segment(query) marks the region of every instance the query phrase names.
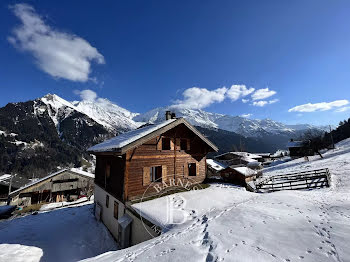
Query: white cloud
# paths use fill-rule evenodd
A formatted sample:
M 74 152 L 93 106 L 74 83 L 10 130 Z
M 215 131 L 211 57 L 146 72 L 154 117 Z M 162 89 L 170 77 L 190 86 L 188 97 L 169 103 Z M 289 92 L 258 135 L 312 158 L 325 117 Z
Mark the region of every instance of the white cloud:
M 252 88 L 249 88 L 249 89 L 244 85 L 232 85 L 227 91 L 227 96 L 233 101 L 235 101 L 242 97 L 244 97 L 252 93 L 256 89 Z
M 100 64 L 105 64 L 104 57 L 99 53 L 97 49 L 92 46 L 85 40 L 75 35 L 61 32 L 45 24 L 43 20 L 36 12 L 32 6 L 25 4 L 17 4 L 11 7 L 16 16 L 21 20 L 22 24 L 14 28 L 12 36 L 8 37 L 8 41 L 16 47 L 33 55 L 39 68 L 53 77 L 67 79 L 73 81 L 85 82 L 90 79 L 89 75 L 91 72 L 91 62 L 94 61 Z
M 270 100 L 269 103 L 270 104 L 271 104 L 275 103 L 279 101 L 279 99 L 272 99 L 274 100 Z
M 328 102 L 314 103 L 316 104 L 309 103 L 297 106 L 294 107 L 288 110 L 288 112 L 306 112 L 325 111 L 330 110 L 334 108 L 342 107 L 350 103 L 349 102 L 348 100 L 337 100 L 332 102 Z
M 225 99 L 225 95 L 227 91 L 227 88 L 223 87 L 224 88 L 219 88 L 211 91 L 204 88 L 192 87 L 193 88 L 186 89 L 183 93 L 184 99 L 182 100 L 176 101 L 176 103 L 172 106 L 184 108 L 201 109 L 206 107 L 212 104 L 217 102 L 221 102 Z
M 80 96 L 81 100 L 85 101 L 89 101 L 93 102 L 96 101 L 97 97 L 98 97 L 96 92 L 86 89 L 88 90 L 75 90 L 74 93 Z
M 249 102 L 249 99 L 242 99 L 242 102 L 245 103 Z
M 253 100 L 261 100 L 267 98 L 276 94 L 276 91 L 270 90 L 268 89 L 270 88 L 265 88 L 263 89 L 259 89 L 254 92 L 251 96 Z
M 347 107 L 342 107 L 335 110 L 335 112 L 345 112 L 349 110 L 350 110 L 350 106 L 345 106 Z
M 272 104 L 277 102 L 280 100 L 278 99 L 272 99 L 274 100 L 265 101 L 267 100 L 254 101 L 252 105 L 255 106 L 262 107 L 268 104 Z
M 249 118 L 253 115 L 249 113 L 247 114 L 243 114 L 239 116 L 246 118 Z
M 266 105 L 267 103 L 268 105 L 268 101 L 262 101 L 264 100 L 260 101 L 254 101 L 252 105 L 255 106 L 262 107 Z

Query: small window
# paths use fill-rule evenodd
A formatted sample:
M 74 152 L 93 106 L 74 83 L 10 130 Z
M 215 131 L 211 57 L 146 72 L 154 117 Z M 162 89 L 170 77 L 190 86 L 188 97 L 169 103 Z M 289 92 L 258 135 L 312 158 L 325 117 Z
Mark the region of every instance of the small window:
M 191 176 L 196 176 L 196 163 L 189 163 L 188 166 L 188 175 Z
M 119 206 L 117 202 L 115 200 L 114 203 L 114 218 L 118 219 L 118 208 Z
M 108 209 L 109 205 L 109 195 L 106 195 L 106 206 Z
M 162 150 L 170 150 L 171 148 L 170 142 L 170 138 L 162 138 Z
M 162 182 L 162 166 L 154 166 L 156 167 L 151 167 L 150 170 L 151 182 Z
M 187 139 L 181 139 L 180 142 L 180 149 L 183 150 L 187 150 Z

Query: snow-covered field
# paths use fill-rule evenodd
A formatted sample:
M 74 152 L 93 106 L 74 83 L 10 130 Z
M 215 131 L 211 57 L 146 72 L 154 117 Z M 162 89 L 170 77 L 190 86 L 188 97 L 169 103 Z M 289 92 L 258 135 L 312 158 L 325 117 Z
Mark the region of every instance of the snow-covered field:
M 92 257 L 111 250 L 116 250 L 116 243 L 106 228 L 100 223 L 95 220 L 93 213 L 93 204 L 89 204 L 68 208 L 63 208 L 48 212 L 42 212 L 36 215 L 29 215 L 11 220 L 5 221 L 0 221 L 0 262 L 47 261 L 77 261 L 86 258 Z
M 332 187 L 310 191 L 287 191 L 263 194 L 250 193 L 240 189 L 222 184 L 216 184 L 204 190 L 187 192 L 172 196 L 172 200 L 187 214 L 187 222 L 173 227 L 159 237 L 124 250 L 109 252 L 87 260 L 103 262 L 110 261 L 260 261 L 350 261 L 350 138 L 338 144 L 336 150 L 326 152 L 321 160 L 319 156 L 311 157 L 309 162 L 299 159 L 266 169 L 266 175 L 278 174 L 310 169 L 329 168 L 332 176 Z M 135 205 L 135 208 L 142 209 L 147 217 L 160 224 L 166 225 L 165 211 L 158 207 L 166 202 L 162 199 L 156 199 L 143 204 Z
M 261 194 L 252 193 L 227 184 L 213 184 L 207 189 L 171 195 L 170 199 L 186 217 L 186 222 L 178 225 L 169 225 L 166 218 L 165 197 L 134 205 L 136 209 L 143 210 L 145 216 L 157 224 L 165 226 L 166 232 L 158 237 L 127 249 L 115 251 L 115 243 L 103 225 L 93 218 L 91 205 L 69 208 L 64 208 L 3 222 L 0 222 L 0 261 L 76 261 L 82 259 L 95 262 L 124 261 L 293 261 L 350 261 L 350 139 L 338 143 L 337 149 L 326 152 L 323 160 L 318 156 L 310 157 L 310 162 L 299 159 L 265 169 L 263 174 L 272 175 L 310 169 L 329 168 L 332 176 L 332 187 L 310 191 L 289 191 Z

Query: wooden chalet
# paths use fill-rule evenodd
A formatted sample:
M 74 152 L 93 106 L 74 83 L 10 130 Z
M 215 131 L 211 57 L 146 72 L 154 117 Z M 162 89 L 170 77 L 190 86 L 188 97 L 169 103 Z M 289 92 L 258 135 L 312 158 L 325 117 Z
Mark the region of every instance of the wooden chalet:
M 287 146 L 289 151 L 290 158 L 298 158 L 306 156 L 313 156 L 315 153 L 310 144 L 311 144 L 311 141 L 308 140 L 304 141 L 296 141 L 292 139 L 288 142 Z
M 203 182 L 206 177 L 206 156 L 208 152 L 218 151 L 218 148 L 183 118 L 175 118 L 174 114 L 167 112 L 165 121 L 161 123 L 148 125 L 122 134 L 88 149 L 88 151 L 96 156 L 95 187 L 95 200 L 97 208 L 97 217 L 102 220 L 122 246 L 139 243 L 150 238 L 139 230 L 137 216 L 128 208 L 131 200 L 136 200 L 146 195 L 156 194 L 155 184 L 162 185 L 167 184 L 178 179 L 187 178 L 194 184 Z M 133 224 L 139 231 L 131 230 L 132 234 L 130 242 L 126 243 L 122 236 L 120 226 L 122 222 L 126 220 L 125 213 L 131 218 Z

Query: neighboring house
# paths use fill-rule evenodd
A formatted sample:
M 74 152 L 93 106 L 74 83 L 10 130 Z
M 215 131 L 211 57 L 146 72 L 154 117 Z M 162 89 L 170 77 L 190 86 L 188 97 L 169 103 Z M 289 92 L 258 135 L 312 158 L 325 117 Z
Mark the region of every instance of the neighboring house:
M 303 141 L 295 141 L 292 139 L 288 142 L 287 147 L 289 151 L 289 154 L 291 158 L 298 158 L 306 156 L 313 156 L 315 152 L 314 151 L 311 146 L 309 140 Z
M 227 182 L 239 185 L 246 186 L 248 182 L 252 181 L 256 179 L 258 175 L 258 172 L 248 167 L 242 166 L 244 167 L 229 166 L 219 172 L 224 181 Z
M 219 171 L 220 171 L 227 167 L 227 166 L 219 162 L 212 159 L 208 159 L 206 160 L 207 166 L 207 178 L 210 178 L 219 176 Z
M 94 182 L 94 174 L 82 171 L 78 169 L 73 168 L 71 169 L 64 169 L 30 183 L 10 193 L 11 205 L 26 206 L 44 202 L 53 202 L 72 201 L 78 199 L 78 197 L 83 195 L 89 197 L 93 194 Z
M 4 175 L 0 175 L 0 205 L 6 205 L 8 200 L 8 195 L 10 191 L 14 191 L 22 187 L 31 182 L 32 181 L 28 179 L 19 175 L 15 175 L 5 174 Z
M 227 152 L 220 155 L 214 157 L 215 160 L 227 166 L 235 165 L 236 166 L 246 166 L 255 169 L 260 169 L 261 165 L 259 161 L 261 161 L 262 157 L 256 154 L 245 152 Z
M 212 143 L 183 118 L 175 118 L 174 114 L 166 112 L 166 121 L 158 124 L 149 125 L 125 133 L 92 147 L 88 151 L 96 155 L 95 199 L 97 210 L 97 215 L 109 229 L 120 244 L 124 247 L 141 242 L 151 237 L 143 231 L 143 226 L 133 212 L 129 201 L 158 193 L 152 185 L 160 185 L 179 179 L 189 179 L 194 183 L 202 183 L 206 176 L 206 156 L 208 152 L 217 151 L 217 147 Z M 131 239 L 126 242 L 122 235 L 121 223 L 126 220 L 132 221 Z

